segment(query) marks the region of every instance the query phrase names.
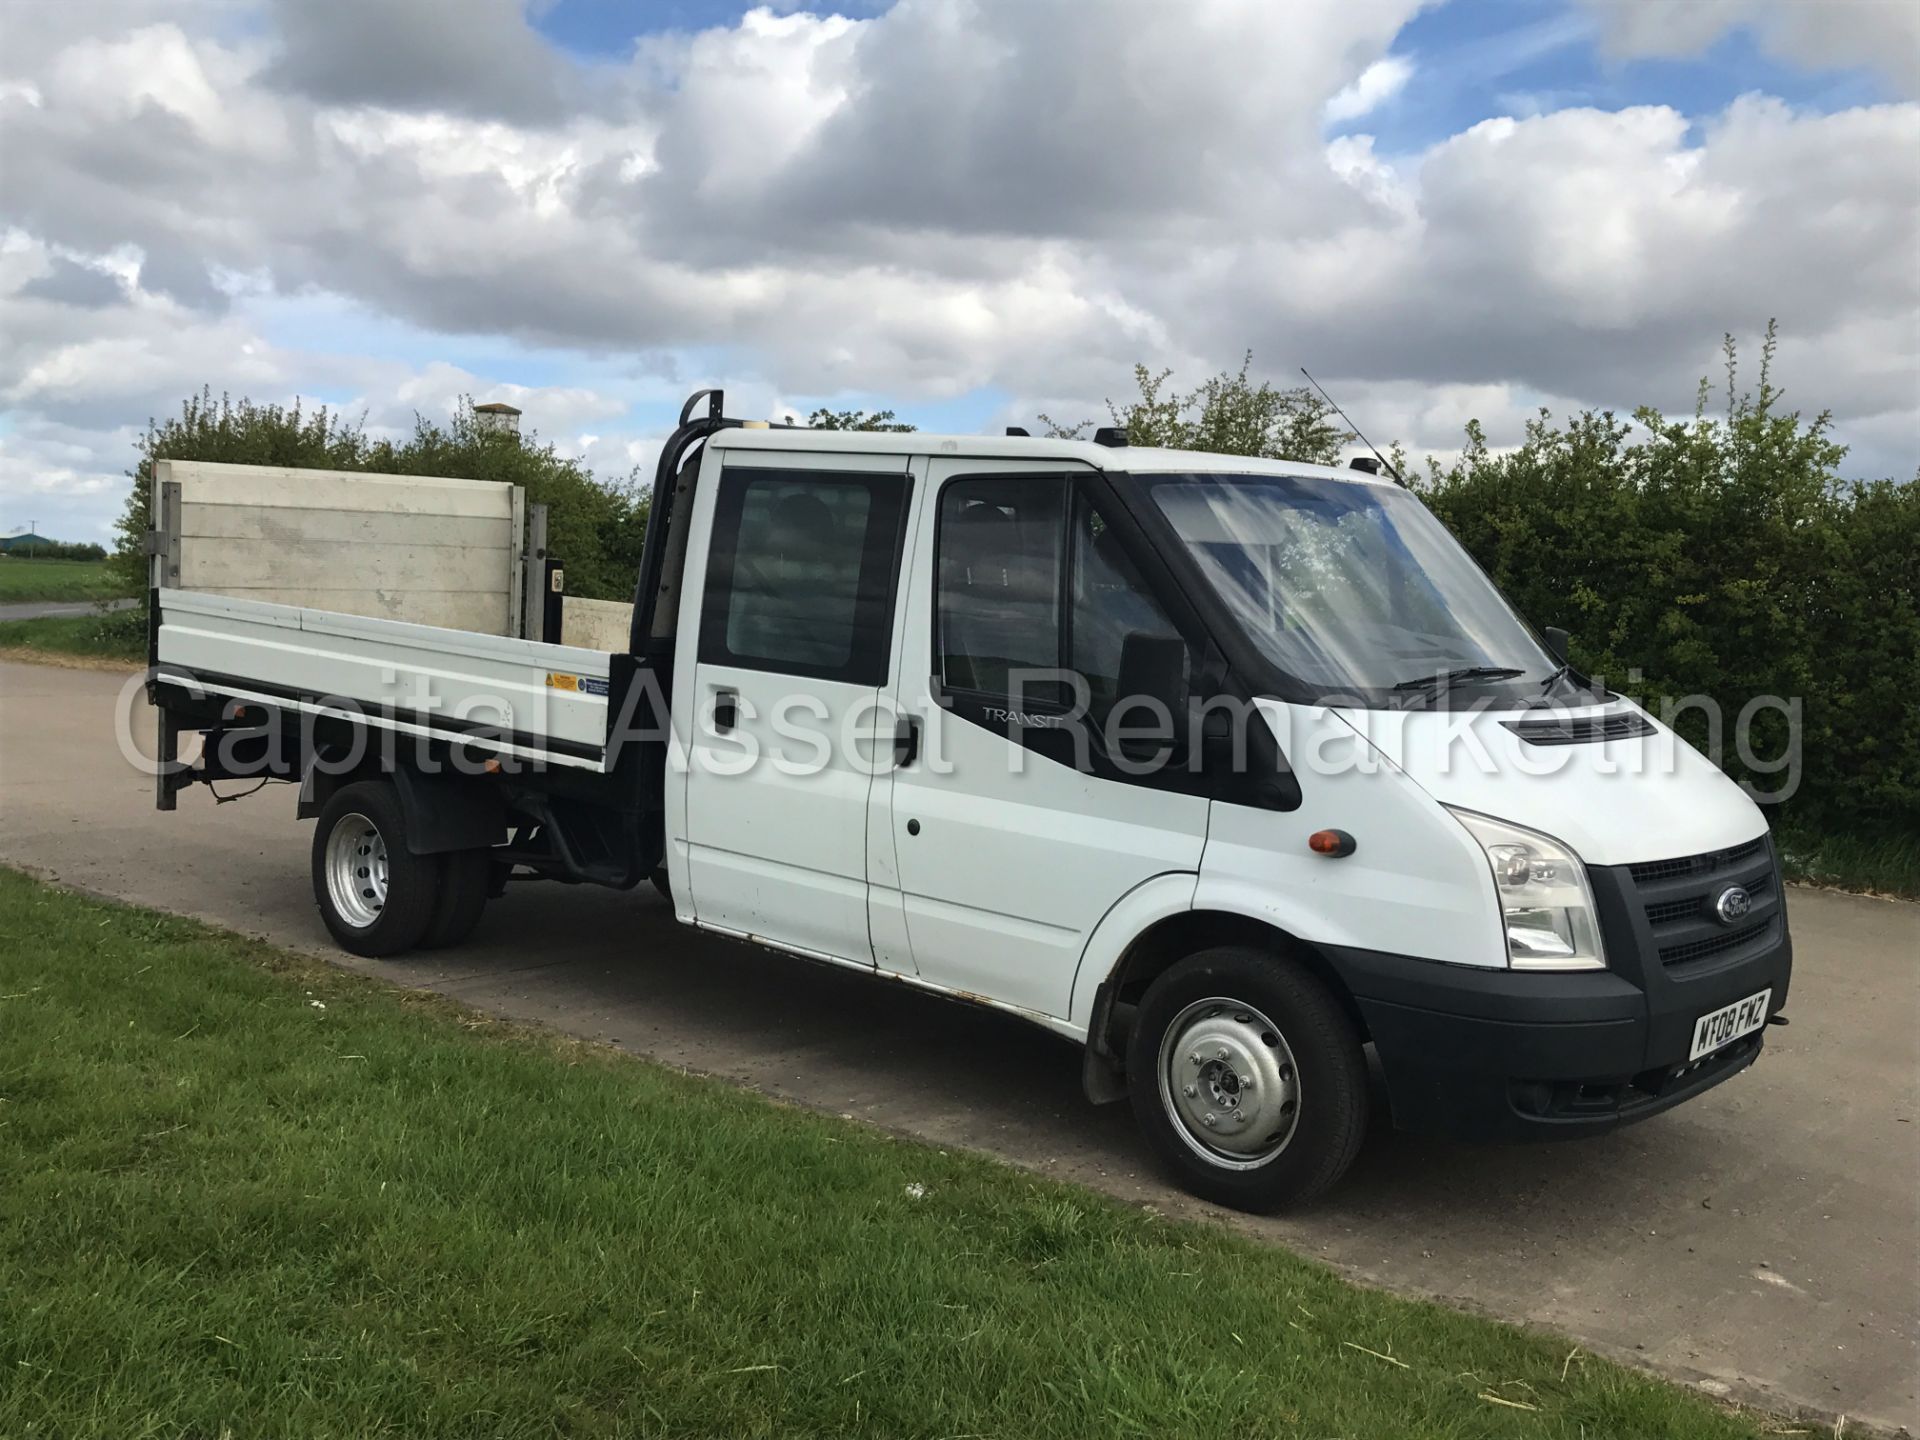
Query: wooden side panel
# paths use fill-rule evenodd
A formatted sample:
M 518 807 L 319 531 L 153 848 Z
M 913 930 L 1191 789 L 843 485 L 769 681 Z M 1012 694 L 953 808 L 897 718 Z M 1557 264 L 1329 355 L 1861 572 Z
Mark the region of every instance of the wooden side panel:
M 517 633 L 514 605 L 518 581 L 521 499 L 517 487 L 481 481 L 162 460 L 155 479 L 179 486 L 181 569 L 172 584 L 184 590 L 500 635 Z
M 628 648 L 633 610 L 632 603 L 595 600 L 566 596 L 563 601 L 561 643 L 567 646 L 599 651 L 625 653 Z

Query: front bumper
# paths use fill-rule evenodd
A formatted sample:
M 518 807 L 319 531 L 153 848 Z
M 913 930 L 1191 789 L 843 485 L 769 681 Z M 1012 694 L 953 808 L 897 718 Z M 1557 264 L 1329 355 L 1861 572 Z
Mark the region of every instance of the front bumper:
M 1768 841 L 1703 856 L 1638 866 L 1588 867 L 1609 958 L 1608 970 L 1564 973 L 1481 970 L 1368 951 L 1333 949 L 1326 953 L 1359 1005 L 1387 1081 L 1395 1123 L 1400 1129 L 1474 1139 L 1556 1138 L 1598 1133 L 1670 1108 L 1735 1075 L 1758 1058 L 1765 1028 L 1693 1063 L 1687 1057 L 1698 1017 L 1771 987 L 1770 1019 L 1785 1006 L 1791 974 L 1791 945 L 1784 898 Z M 1748 885 L 1754 906 L 1739 927 L 1722 927 L 1709 916 L 1714 897 L 1731 883 Z

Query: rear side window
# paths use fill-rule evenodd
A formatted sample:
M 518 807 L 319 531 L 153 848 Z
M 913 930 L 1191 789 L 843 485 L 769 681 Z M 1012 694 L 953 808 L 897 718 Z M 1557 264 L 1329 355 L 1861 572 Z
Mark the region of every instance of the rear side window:
M 886 678 L 891 635 L 891 619 L 908 482 L 906 476 L 728 468 L 720 477 L 700 632 L 701 662 L 878 686 Z

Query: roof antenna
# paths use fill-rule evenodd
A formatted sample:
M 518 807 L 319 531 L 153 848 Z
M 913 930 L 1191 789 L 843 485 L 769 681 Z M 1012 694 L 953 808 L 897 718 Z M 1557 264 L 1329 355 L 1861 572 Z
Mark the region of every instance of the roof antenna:
M 1301 372 L 1361 441 L 1372 451 L 1380 470 L 1404 487 L 1404 480 L 1359 428 L 1333 400 L 1331 396 L 1302 365 Z M 1373 469 L 1363 461 L 1355 460 L 1350 468 Z

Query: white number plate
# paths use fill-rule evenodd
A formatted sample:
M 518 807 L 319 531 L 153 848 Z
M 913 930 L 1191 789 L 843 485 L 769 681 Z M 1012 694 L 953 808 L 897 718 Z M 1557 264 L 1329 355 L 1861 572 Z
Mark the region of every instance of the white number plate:
M 1760 1029 L 1767 1023 L 1771 993 L 1770 988 L 1701 1017 L 1696 1021 L 1689 1062 L 1699 1059 L 1733 1041 Z

